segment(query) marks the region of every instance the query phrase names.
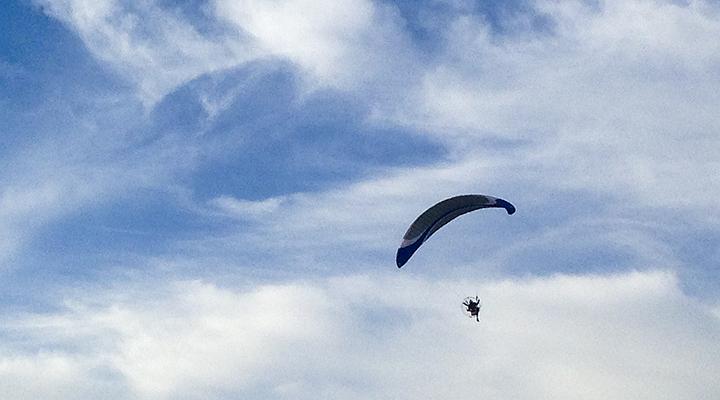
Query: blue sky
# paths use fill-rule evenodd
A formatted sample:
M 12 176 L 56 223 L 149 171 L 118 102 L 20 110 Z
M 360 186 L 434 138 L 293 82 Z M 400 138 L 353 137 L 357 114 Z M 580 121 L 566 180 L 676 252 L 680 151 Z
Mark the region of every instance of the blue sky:
M 0 397 L 21 399 L 378 398 L 433 398 L 469 396 L 527 399 L 716 398 L 720 392 L 714 372 L 720 365 L 720 239 L 719 118 L 720 8 L 712 1 L 484 1 L 442 0 L 240 1 L 10 0 L 0 8 L 0 314 Z M 433 236 L 401 271 L 394 266 L 395 251 L 409 222 L 434 202 L 459 193 L 485 193 L 511 200 L 519 210 L 513 217 L 487 209 L 457 220 Z M 463 318 L 459 302 L 477 293 L 485 300 L 480 325 Z

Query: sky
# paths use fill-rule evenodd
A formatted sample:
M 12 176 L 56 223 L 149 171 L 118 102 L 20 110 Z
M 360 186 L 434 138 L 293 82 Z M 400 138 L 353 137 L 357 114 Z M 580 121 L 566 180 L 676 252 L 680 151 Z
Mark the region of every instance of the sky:
M 720 399 L 720 159 L 720 3 L 713 0 L 511 0 L 502 2 L 459 0 L 8 0 L 0 6 L 0 395 L 1 399 L 426 399 L 471 397 L 489 399 Z M 439 200 L 462 193 L 480 193 L 509 199 L 518 209 L 513 216 L 489 208 L 459 218 L 434 235 L 401 270 L 395 267 L 395 252 L 407 227 L 419 213 Z M 463 316 L 462 299 L 477 294 L 483 302 L 479 323 Z

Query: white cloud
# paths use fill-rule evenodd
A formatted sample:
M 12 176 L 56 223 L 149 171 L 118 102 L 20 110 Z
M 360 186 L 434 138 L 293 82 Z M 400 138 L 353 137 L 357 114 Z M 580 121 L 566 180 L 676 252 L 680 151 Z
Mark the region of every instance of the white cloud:
M 660 1 L 606 2 L 593 7 L 582 2 L 533 2 L 532 6 L 552 21 L 550 32 L 496 37 L 483 18 L 459 11 L 441 33 L 444 45 L 430 63 L 415 52 L 401 17 L 392 7 L 366 1 L 323 4 L 301 0 L 268 2 L 215 0 L 204 11 L 213 26 L 224 27 L 219 37 L 207 37 L 178 15 L 151 2 L 132 7 L 116 2 L 46 1 L 52 13 L 75 29 L 97 57 L 117 67 L 138 82 L 146 102 L 152 103 L 172 89 L 197 76 L 270 55 L 297 64 L 311 86 L 331 86 L 364 96 L 375 122 L 403 126 L 440 138 L 449 148 L 472 160 L 493 139 L 509 139 L 525 143 L 524 152 L 506 155 L 530 178 L 540 179 L 550 188 L 615 193 L 626 201 L 639 201 L 654 207 L 692 207 L 705 214 L 716 209 L 720 183 L 714 172 L 720 167 L 713 151 L 719 144 L 716 132 L 720 127 L 720 119 L 712 106 L 720 101 L 717 88 L 718 44 L 714 39 L 720 32 L 716 7 L 702 0 L 683 5 Z M 207 105 L 213 116 L 230 100 L 224 97 L 218 105 Z
M 272 198 L 256 201 L 243 200 L 234 198 L 230 196 L 221 196 L 210 201 L 209 205 L 224 214 L 233 217 L 243 219 L 253 219 L 267 216 L 269 214 L 278 211 L 286 200 L 280 197 Z
M 486 398 L 555 399 L 713 398 L 720 395 L 720 387 L 713 373 L 720 365 L 720 321 L 709 309 L 682 294 L 672 273 L 651 272 L 604 276 L 561 276 L 521 281 L 430 281 L 404 276 L 358 276 L 262 286 L 238 290 L 195 281 L 126 290 L 78 295 L 64 310 L 45 315 L 4 316 L 3 332 L 16 340 L 3 340 L 0 392 L 22 400 L 44 390 L 60 398 L 75 398 L 96 383 L 105 388 L 104 398 L 275 398 L 425 398 L 479 396 Z M 463 295 L 477 291 L 485 298 L 480 325 L 463 317 L 459 305 Z M 28 377 L 48 369 L 58 371 L 31 392 L 23 393 L 10 377 Z M 32 338 L 27 343 L 16 338 Z
M 444 32 L 447 46 L 431 66 L 415 60 L 395 14 L 373 2 L 334 3 L 326 7 L 303 1 L 213 3 L 207 14 L 234 27 L 214 38 L 201 33 L 175 14 L 150 2 L 136 3 L 45 0 L 50 12 L 75 30 L 93 54 L 136 83 L 147 106 L 197 76 L 271 54 L 299 65 L 309 83 L 358 92 L 372 105 L 374 122 L 409 127 L 441 139 L 453 152 L 443 164 L 396 170 L 319 193 L 297 194 L 251 202 L 223 196 L 208 203 L 215 211 L 260 223 L 221 240 L 223 246 L 261 252 L 282 248 L 304 273 L 319 265 L 318 259 L 334 254 L 344 261 L 385 251 L 392 270 L 392 253 L 407 223 L 442 194 L 480 191 L 519 200 L 517 220 L 525 208 L 539 210 L 551 205 L 556 192 L 582 191 L 586 197 L 613 201 L 607 208 L 584 208 L 581 215 L 598 214 L 599 229 L 587 229 L 548 218 L 546 233 L 495 256 L 500 261 L 566 242 L 580 252 L 589 242 L 575 237 L 586 234 L 611 246 L 625 246 L 637 256 L 634 267 L 677 266 L 682 259 L 633 216 L 621 224 L 613 223 L 624 209 L 648 206 L 669 210 L 692 206 L 701 219 L 717 218 L 718 142 L 717 34 L 720 25 L 709 2 L 680 7 L 660 2 L 604 2 L 599 12 L 576 3 L 533 3 L 556 20 L 554 35 L 493 38 L 482 20 L 462 15 Z M 447 397 L 536 398 L 716 398 L 720 393 L 715 375 L 718 366 L 718 316 L 682 294 L 674 276 L 664 273 L 632 273 L 610 277 L 584 276 L 501 282 L 431 281 L 373 276 L 271 285 L 235 290 L 200 282 L 181 282 L 159 287 L 77 296 L 65 310 L 47 315 L 5 316 L 4 330 L 10 337 L 0 345 L 0 395 L 11 398 L 195 398 L 227 396 L 249 398 L 443 398 Z M 89 141 L 73 153 L 67 145 L 36 150 L 0 192 L 0 251 L 12 254 L 32 227 L 120 192 L 157 184 L 186 166 L 184 155 L 149 156 L 154 151 L 106 162 Z M 458 299 L 477 290 L 486 298 L 481 326 L 459 318 Z M 203 100 L 211 116 L 224 112 L 231 98 L 209 96 Z M 28 385 L 42 371 L 54 371 L 42 384 Z M 390 101 L 377 98 L 382 91 L 395 93 Z M 501 150 L 493 147 L 506 139 L 514 144 Z M 492 242 L 494 232 L 480 232 Z
M 389 266 L 393 264 L 394 252 L 407 226 L 422 210 L 438 200 L 437 193 L 456 194 L 475 191 L 480 186 L 499 196 L 509 185 L 498 180 L 503 176 L 494 172 L 506 167 L 505 160 L 488 158 L 482 162 L 475 160 L 449 164 L 443 167 L 401 168 L 390 170 L 386 174 L 321 192 L 296 193 L 280 197 L 251 202 L 225 197 L 213 200 L 202 212 L 217 213 L 219 206 L 225 216 L 244 219 L 233 231 L 204 236 L 177 244 L 181 249 L 200 249 L 199 255 L 215 257 L 219 254 L 230 257 L 261 255 L 262 260 L 255 267 L 261 269 L 274 269 L 277 263 L 301 270 L 308 268 L 330 271 L 336 270 L 337 263 L 354 259 L 353 265 L 371 257 L 377 268 L 377 256 L 380 252 Z M 491 231 L 475 233 L 491 243 L 498 241 L 496 235 Z M 243 222 L 252 219 L 252 227 Z
M 49 14 L 63 22 L 78 34 L 92 54 L 124 75 L 126 79 L 136 84 L 141 98 L 146 106 L 151 106 L 174 89 L 201 75 L 232 67 L 261 56 L 247 38 L 223 31 L 216 33 L 202 33 L 177 13 L 162 8 L 153 1 L 127 2 L 112 0 L 36 0 Z
M 509 153 L 516 165 L 512 173 L 524 172 L 550 188 L 613 193 L 627 201 L 638 201 L 654 207 L 686 207 L 712 214 L 717 210 L 716 198 L 720 192 L 720 181 L 714 172 L 720 167 L 713 150 L 720 146 L 716 133 L 720 128 L 720 119 L 711 106 L 719 102 L 717 41 L 710 40 L 720 33 L 717 10 L 701 1 L 686 7 L 652 1 L 604 2 L 596 9 L 569 2 L 535 2 L 535 6 L 555 20 L 553 34 L 499 38 L 492 36 L 483 20 L 465 16 L 457 19 L 445 33 L 449 44 L 438 65 L 428 69 L 421 86 L 408 91 L 407 101 L 376 116 L 440 137 L 450 148 L 470 159 L 499 139 L 524 143 L 523 153 Z
M 246 1 L 241 2 L 223 1 L 215 1 L 216 14 L 237 24 L 239 28 L 248 32 L 268 49 L 269 53 L 277 53 L 297 61 L 319 75 L 337 75 L 338 63 L 342 64 L 347 48 L 348 40 L 356 38 L 370 27 L 374 7 L 372 3 L 367 1 L 353 2 L 344 1 L 328 3 L 321 3 L 301 0 L 268 2 Z
M 396 243 L 408 221 L 438 198 L 438 193 L 482 192 L 504 196 L 534 210 L 552 202 L 557 193 L 581 192 L 588 198 L 613 202 L 601 210 L 586 208 L 583 217 L 600 213 L 600 219 L 614 220 L 628 209 L 656 208 L 658 214 L 683 208 L 697 221 L 717 219 L 718 161 L 713 150 L 719 146 L 717 135 L 720 119 L 712 106 L 718 103 L 716 42 L 710 39 L 718 34 L 717 11 L 707 2 L 694 2 L 686 7 L 660 2 L 604 2 L 594 9 L 581 2 L 535 2 L 531 4 L 554 21 L 550 34 L 493 36 L 483 18 L 459 12 L 443 32 L 443 46 L 430 62 L 415 57 L 399 16 L 390 9 L 371 2 L 337 3 L 321 7 L 309 1 L 243 2 L 213 1 L 203 12 L 217 24 L 229 24 L 235 33 L 224 31 L 218 46 L 233 50 L 252 42 L 257 51 L 226 53 L 211 45 L 207 53 L 192 50 L 204 46 L 207 39 L 174 13 L 150 1 L 133 7 L 117 2 L 88 3 L 68 0 L 47 3 L 59 18 L 75 28 L 91 50 L 108 63 L 121 65 L 136 52 L 147 51 L 151 60 L 166 60 L 162 53 L 181 47 L 189 49 L 176 63 L 138 63 L 138 76 L 153 82 L 159 72 L 181 66 L 178 79 L 171 79 L 157 95 L 198 75 L 245 60 L 268 55 L 284 58 L 301 67 L 314 83 L 340 87 L 363 96 L 373 111 L 373 122 L 406 127 L 440 139 L 451 151 L 450 158 L 437 165 L 388 172 L 324 192 L 288 195 L 277 208 L 277 199 L 248 203 L 229 198 L 217 198 L 210 206 L 243 218 L 262 215 L 256 230 L 241 226 L 243 239 L 249 248 L 264 249 L 264 243 L 289 247 L 298 258 L 306 249 L 320 249 L 315 254 L 329 254 L 332 246 L 352 244 L 358 249 L 378 251 Z M 231 102 L 234 90 L 227 96 L 208 96 L 202 100 L 211 116 L 222 113 Z M 389 102 L 378 98 L 376 89 L 396 93 Z M 176 44 L 165 43 L 173 29 L 182 31 Z M 385 86 L 384 76 L 413 76 Z M 107 43 L 107 58 L 95 48 Z M 238 236 L 228 238 L 228 245 L 236 247 Z M 131 38 L 122 46 L 114 42 L 116 38 Z M 660 243 L 648 237 L 647 243 Z
M 153 144 L 134 147 L 125 141 L 127 137 L 119 133 L 117 138 L 98 126 L 82 126 L 80 132 L 73 131 L 73 127 L 59 127 L 52 137 L 48 137 L 33 145 L 19 149 L 6 162 L 10 167 L 2 171 L 3 186 L 0 190 L 0 266 L 7 268 L 15 264 L 13 260 L 40 228 L 53 221 L 81 210 L 97 206 L 104 201 L 121 198 L 138 189 L 164 187 L 179 172 L 188 168 L 193 164 L 193 147 L 180 138 L 169 135 Z
M 384 7 L 369 1 L 348 1 L 324 3 L 301 0 L 267 2 L 261 1 L 212 1 L 199 10 L 206 18 L 207 30 L 196 28 L 189 19 L 155 1 L 128 3 L 116 0 L 89 1 L 85 0 L 35 0 L 50 15 L 60 20 L 77 33 L 92 54 L 118 71 L 127 79 L 137 85 L 140 96 L 146 106 L 152 106 L 169 92 L 199 76 L 235 67 L 251 61 L 273 57 L 291 62 L 299 67 L 309 88 L 326 87 L 365 91 L 370 87 L 383 91 L 385 96 L 393 96 L 393 91 L 383 87 L 390 82 L 400 82 L 406 80 L 400 75 L 387 72 L 401 69 L 407 72 L 417 66 L 410 59 L 409 42 L 400 26 L 401 22 L 391 7 Z
M 411 64 L 409 57 L 412 53 L 407 36 L 400 27 L 401 21 L 390 8 L 371 1 L 345 1 L 321 2 L 304 0 L 260 1 L 238 1 L 214 0 L 214 11 L 218 19 L 228 21 L 241 31 L 250 34 L 267 53 L 288 59 L 302 68 L 312 86 L 319 85 L 364 92 L 377 87 L 380 83 L 401 80 L 398 68 L 403 68 L 404 74 L 416 66 Z

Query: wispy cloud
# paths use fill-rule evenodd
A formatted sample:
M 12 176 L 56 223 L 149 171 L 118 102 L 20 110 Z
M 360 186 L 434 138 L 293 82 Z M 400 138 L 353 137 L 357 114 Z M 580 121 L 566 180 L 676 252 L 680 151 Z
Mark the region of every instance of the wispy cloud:
M 210 201 L 210 206 L 217 209 L 221 213 L 237 218 L 246 219 L 252 219 L 264 217 L 278 211 L 285 200 L 282 198 L 270 198 L 258 201 L 241 200 L 227 196 L 221 196 Z
M 4 184 L 0 192 L 0 250 L 0 260 L 6 268 L 18 263 L 11 261 L 17 251 L 30 240 L 38 229 L 58 218 L 96 207 L 105 202 L 120 198 L 136 190 L 144 188 L 157 188 L 168 183 L 175 174 L 192 164 L 191 149 L 180 139 L 170 135 L 153 143 L 138 145 L 139 140 L 126 141 L 105 132 L 101 129 L 89 128 L 79 133 L 65 131 L 66 127 L 60 127 L 53 137 L 43 138 L 41 142 L 19 150 L 10 158 L 3 161 L 12 168 L 5 169 L 2 174 Z M 184 153 L 183 159 L 177 156 Z
M 213 2 L 215 14 L 253 37 L 261 47 L 271 54 L 286 58 L 301 67 L 312 86 L 320 85 L 352 90 L 366 91 L 371 88 L 377 89 L 380 83 L 403 82 L 412 69 L 418 67 L 413 62 L 413 54 L 407 34 L 402 28 L 402 21 L 394 11 L 393 7 L 370 1 L 337 1 L 330 4 L 301 0 L 293 0 L 270 3 L 254 1 L 244 1 L 240 2 L 217 0 Z M 389 71 L 402 71 L 403 73 L 388 74 Z
M 79 0 L 38 0 L 34 3 L 41 5 L 47 13 L 62 21 L 78 34 L 93 55 L 121 73 L 138 87 L 140 97 L 147 106 L 152 106 L 169 92 L 200 75 L 231 67 L 258 56 L 258 52 L 246 37 L 225 31 L 201 32 L 178 13 L 163 8 L 155 2 L 128 3 L 114 0 L 91 1 Z

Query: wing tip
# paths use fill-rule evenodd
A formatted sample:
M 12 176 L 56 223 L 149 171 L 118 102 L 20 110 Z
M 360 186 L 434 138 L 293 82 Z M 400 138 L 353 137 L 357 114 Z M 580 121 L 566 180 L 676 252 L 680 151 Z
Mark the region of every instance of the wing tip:
M 502 199 L 496 199 L 496 204 L 500 207 L 504 208 L 507 211 L 508 215 L 513 215 L 516 211 L 516 209 L 514 205 L 507 201 Z
M 396 256 L 396 262 L 398 269 L 405 265 L 415 252 L 419 248 L 423 241 L 424 240 L 418 240 L 413 243 L 407 246 L 398 248 Z
M 398 268 L 402 268 L 407 262 L 409 260 L 409 256 L 406 256 L 402 250 L 403 250 L 403 248 L 399 248 L 396 257 L 396 264 Z

